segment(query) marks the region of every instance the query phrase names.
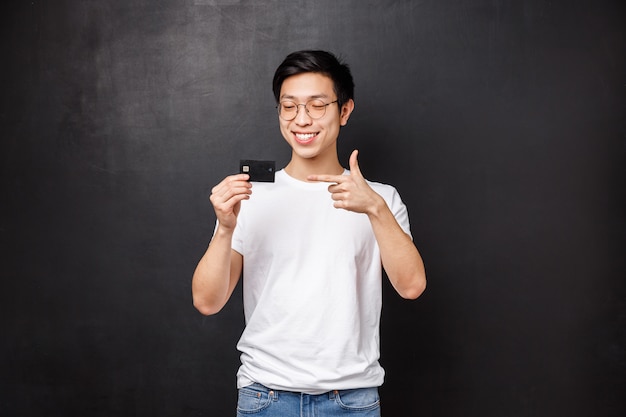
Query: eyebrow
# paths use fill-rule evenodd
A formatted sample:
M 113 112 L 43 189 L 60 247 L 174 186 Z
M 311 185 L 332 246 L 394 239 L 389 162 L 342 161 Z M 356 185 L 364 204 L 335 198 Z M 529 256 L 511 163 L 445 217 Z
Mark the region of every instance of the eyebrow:
M 313 95 L 306 97 L 306 100 L 316 99 L 323 98 L 329 98 L 329 96 L 325 94 L 316 94 L 318 95 Z M 280 99 L 292 99 L 294 100 L 298 98 L 292 95 L 289 95 L 285 94 L 281 96 L 280 95 Z

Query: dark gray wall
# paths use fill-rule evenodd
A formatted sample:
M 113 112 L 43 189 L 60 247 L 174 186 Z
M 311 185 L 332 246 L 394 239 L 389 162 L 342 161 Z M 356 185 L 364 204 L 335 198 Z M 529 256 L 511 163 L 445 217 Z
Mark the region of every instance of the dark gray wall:
M 385 283 L 381 360 L 389 375 L 382 391 L 385 416 L 623 416 L 624 408 L 626 327 L 624 179 L 625 145 L 625 12 L 619 1 L 355 1 L 122 0 L 117 1 L 3 1 L 1 33 L 1 161 L 0 416 L 234 416 L 237 355 L 235 344 L 243 326 L 240 288 L 220 315 L 204 318 L 191 307 L 190 277 L 211 236 L 214 216 L 207 197 L 213 184 L 236 170 L 239 158 L 288 160 L 289 150 L 279 134 L 270 84 L 274 69 L 288 52 L 304 48 L 330 49 L 351 63 L 356 82 L 356 111 L 339 139 L 342 162 L 358 146 L 362 170 L 367 178 L 396 185 L 410 210 L 413 233 L 427 264 L 429 286 L 423 297 L 413 302 L 402 301 Z

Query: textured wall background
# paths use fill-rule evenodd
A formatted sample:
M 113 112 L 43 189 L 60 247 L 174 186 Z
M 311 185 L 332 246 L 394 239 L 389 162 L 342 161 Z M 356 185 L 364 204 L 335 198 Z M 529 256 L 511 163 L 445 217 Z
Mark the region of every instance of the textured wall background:
M 235 345 L 243 326 L 240 288 L 220 315 L 203 318 L 191 305 L 190 283 L 193 270 L 210 239 L 215 219 L 207 197 L 213 184 L 236 170 L 240 158 L 274 159 L 283 166 L 290 152 L 280 135 L 271 92 L 272 72 L 289 51 L 307 48 L 329 49 L 351 63 L 356 83 L 356 110 L 340 138 L 340 155 L 345 164 L 351 150 L 359 147 L 361 168 L 368 179 L 395 184 L 410 210 L 413 234 L 426 263 L 430 286 L 417 302 L 402 301 L 385 283 L 381 361 L 389 374 L 382 391 L 385 416 L 623 416 L 625 361 L 625 104 L 624 7 L 617 1 L 474 0 L 470 1 L 264 1 L 156 0 L 66 1 L 15 1 L 2 3 L 0 80 L 1 166 L 0 414 L 8 416 L 234 416 L 238 356 Z

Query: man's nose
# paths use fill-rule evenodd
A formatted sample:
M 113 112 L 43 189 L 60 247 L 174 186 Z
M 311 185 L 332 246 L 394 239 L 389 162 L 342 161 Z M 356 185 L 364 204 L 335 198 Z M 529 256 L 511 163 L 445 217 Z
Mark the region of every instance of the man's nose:
M 297 112 L 295 120 L 297 124 L 302 125 L 310 124 L 312 119 L 309 115 L 306 109 L 306 105 L 302 104 L 298 104 L 300 105 L 297 105 Z

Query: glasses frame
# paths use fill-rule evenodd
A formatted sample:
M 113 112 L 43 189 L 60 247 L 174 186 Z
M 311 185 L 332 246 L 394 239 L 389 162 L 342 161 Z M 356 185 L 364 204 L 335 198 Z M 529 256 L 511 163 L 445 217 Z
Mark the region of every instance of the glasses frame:
M 323 103 L 322 99 L 312 99 L 303 104 L 297 103 L 291 100 L 285 100 L 280 102 L 275 106 L 278 112 L 280 118 L 286 121 L 291 121 L 295 119 L 298 115 L 299 111 L 299 106 L 303 106 L 308 117 L 315 120 L 323 118 L 325 116 L 328 106 L 335 103 L 338 103 L 338 99 L 328 103 L 324 103 L 323 108 L 324 106 L 324 113 L 318 117 L 314 117 L 309 113 L 309 109 L 307 107 L 308 104 L 314 101 L 319 101 Z M 292 118 L 285 118 L 281 113 L 281 106 L 283 102 L 288 102 L 293 103 L 296 107 L 296 112 Z

